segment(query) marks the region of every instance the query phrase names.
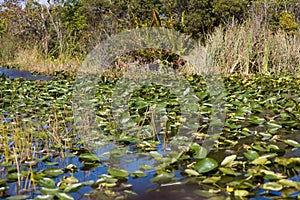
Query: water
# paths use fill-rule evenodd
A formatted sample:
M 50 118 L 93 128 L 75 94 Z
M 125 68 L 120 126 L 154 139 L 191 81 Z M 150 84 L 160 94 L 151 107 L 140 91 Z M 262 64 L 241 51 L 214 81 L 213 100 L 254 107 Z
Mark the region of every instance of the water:
M 49 81 L 53 78 L 51 77 L 39 75 L 32 75 L 32 73 L 28 71 L 21 70 L 15 69 L 11 69 L 0 67 L 0 76 L 4 75 L 5 76 L 9 77 L 11 79 L 17 78 L 21 78 L 31 80 L 42 80 Z

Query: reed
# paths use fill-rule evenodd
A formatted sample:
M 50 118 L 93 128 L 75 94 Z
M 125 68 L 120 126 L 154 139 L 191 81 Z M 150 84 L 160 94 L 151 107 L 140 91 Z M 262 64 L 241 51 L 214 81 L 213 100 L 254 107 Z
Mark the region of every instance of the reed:
M 300 60 L 299 50 L 300 48 L 300 30 L 294 35 L 289 35 L 283 30 L 272 30 L 267 26 L 256 20 L 251 19 L 239 25 L 234 22 L 226 27 L 217 27 L 214 32 L 207 37 L 206 46 L 214 61 L 214 63 L 218 68 L 222 74 L 230 74 L 234 73 L 243 74 L 251 74 L 256 73 L 265 74 L 276 73 L 274 74 L 287 73 L 292 73 L 299 72 Z

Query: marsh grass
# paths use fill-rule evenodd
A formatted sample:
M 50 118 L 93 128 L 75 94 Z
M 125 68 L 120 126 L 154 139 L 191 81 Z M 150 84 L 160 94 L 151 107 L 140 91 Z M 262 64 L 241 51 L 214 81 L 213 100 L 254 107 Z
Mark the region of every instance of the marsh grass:
M 53 119 L 49 117 L 49 120 L 46 122 L 48 127 L 47 129 L 38 129 L 41 125 L 46 124 L 40 122 L 35 118 L 30 118 L 14 117 L 12 121 L 7 123 L 1 122 L 0 125 L 1 131 L 2 133 L 0 139 L 1 149 L 4 155 L 4 164 L 12 163 L 15 165 L 22 163 L 39 159 L 39 154 L 49 154 L 51 149 L 53 149 L 53 147 L 61 149 L 60 153 L 62 158 L 64 158 L 65 152 L 70 147 L 72 142 L 72 137 L 71 133 L 73 129 L 72 124 L 66 123 L 70 118 L 68 114 L 61 112 L 60 114 L 54 113 Z M 4 115 L 0 117 L 4 120 Z M 66 118 L 62 121 L 61 117 Z M 44 119 L 39 120 L 43 121 Z
M 267 26 L 256 20 L 249 20 L 240 25 L 233 22 L 232 24 L 225 27 L 216 28 L 212 34 L 207 37 L 206 46 L 214 61 L 217 66 L 223 74 L 230 74 L 234 73 L 241 74 L 251 74 L 256 73 L 265 74 L 276 73 L 274 74 L 299 72 L 300 60 L 300 56 L 299 52 L 300 46 L 300 30 L 294 35 L 288 35 L 285 31 L 281 30 L 274 31 Z
M 7 61 L 2 60 L 2 65 L 15 66 L 22 70 L 35 71 L 42 73 L 48 74 L 52 74 L 56 71 L 74 71 L 74 70 L 79 68 L 81 62 L 80 58 L 71 55 L 63 54 L 56 58 L 54 57 L 47 57 L 45 58 L 40 50 L 36 47 L 35 47 L 31 49 L 18 49 L 13 57 L 13 58 L 6 60 Z

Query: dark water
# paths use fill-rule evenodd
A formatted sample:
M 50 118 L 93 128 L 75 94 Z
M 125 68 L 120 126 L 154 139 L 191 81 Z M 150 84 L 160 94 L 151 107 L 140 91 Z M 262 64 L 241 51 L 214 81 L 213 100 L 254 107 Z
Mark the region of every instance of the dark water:
M 32 73 L 28 71 L 21 70 L 15 69 L 11 69 L 0 67 L 0 76 L 4 75 L 5 76 L 9 77 L 11 79 L 17 78 L 21 78 L 31 80 L 43 80 L 48 81 L 52 79 L 52 78 L 48 76 L 38 75 L 32 75 Z

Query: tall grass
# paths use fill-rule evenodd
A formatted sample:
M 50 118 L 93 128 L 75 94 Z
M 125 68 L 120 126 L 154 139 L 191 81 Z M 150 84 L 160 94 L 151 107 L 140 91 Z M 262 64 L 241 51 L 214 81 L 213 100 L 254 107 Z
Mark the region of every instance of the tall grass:
M 22 70 L 35 71 L 43 73 L 50 74 L 54 73 L 56 71 L 72 71 L 77 70 L 81 63 L 80 58 L 71 55 L 65 54 L 61 54 L 59 57 L 55 58 L 50 56 L 46 58 L 44 56 L 37 46 L 31 49 L 27 48 L 20 48 L 16 50 L 15 51 L 10 57 L 6 57 L 6 59 L 1 58 L 0 65 L 16 66 L 20 69 Z M 4 53 L 8 55 L 9 51 Z
M 214 32 L 208 36 L 206 43 L 206 47 L 211 55 L 215 63 L 214 63 L 220 70 L 224 74 L 228 74 L 237 73 L 244 74 L 259 73 L 263 74 L 276 73 L 276 74 L 283 73 L 290 73 L 299 72 L 300 68 L 300 31 L 295 35 L 289 35 L 282 30 L 273 31 L 269 28 L 258 21 L 250 20 L 240 25 L 233 23 L 226 27 L 217 27 Z

